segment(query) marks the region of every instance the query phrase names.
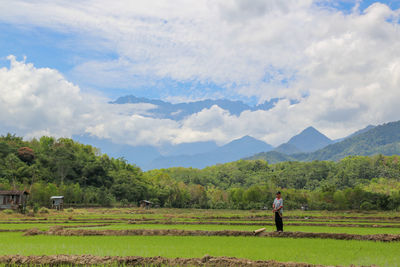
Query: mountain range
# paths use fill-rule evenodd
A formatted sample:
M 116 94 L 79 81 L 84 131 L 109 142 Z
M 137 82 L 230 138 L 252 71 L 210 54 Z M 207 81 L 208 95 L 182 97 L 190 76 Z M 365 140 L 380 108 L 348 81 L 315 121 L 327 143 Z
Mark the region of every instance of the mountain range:
M 110 139 L 100 139 L 96 137 L 87 135 L 77 135 L 72 138 L 81 143 L 88 144 L 100 148 L 101 152 L 115 158 L 125 158 L 128 162 L 133 163 L 145 170 L 166 168 L 173 167 L 186 167 L 201 168 L 220 163 L 225 163 L 238 160 L 245 157 L 250 157 L 256 153 L 273 150 L 273 146 L 249 136 L 245 136 L 239 139 L 230 142 L 222 146 L 217 146 L 216 142 L 203 142 L 185 143 L 177 145 L 164 145 L 160 147 L 150 146 L 134 146 L 118 144 L 113 143 Z
M 100 148 L 102 152 L 116 158 L 123 157 L 130 163 L 134 163 L 145 170 L 175 167 L 184 167 L 203 168 L 207 166 L 243 159 L 264 159 L 271 163 L 286 161 L 337 160 L 349 155 L 369 155 L 380 153 L 387 155 L 400 153 L 400 122 L 393 122 L 374 127 L 370 125 L 344 138 L 332 140 L 314 128 L 310 126 L 291 138 L 285 143 L 275 148 L 264 142 L 249 136 L 244 136 L 219 147 L 214 141 L 203 142 L 183 143 L 178 145 L 166 144 L 159 146 L 133 146 L 122 144 L 116 144 L 108 139 L 101 139 L 87 135 L 73 136 L 75 140 Z M 267 110 L 273 107 L 279 99 L 274 99 L 261 105 L 252 107 L 240 101 L 220 100 L 207 100 L 175 104 L 163 101 L 131 96 L 126 96 L 109 103 L 116 104 L 149 104 L 154 105 L 149 116 L 179 120 L 189 115 L 200 111 L 205 108 L 209 108 L 216 105 L 234 114 L 238 115 L 245 110 L 256 110 L 260 109 Z
M 244 157 L 247 157 L 256 153 L 273 150 L 273 146 L 249 136 L 245 136 L 227 144 L 204 153 L 200 153 L 189 155 L 163 156 L 157 158 L 150 163 L 147 167 L 149 169 L 156 169 L 174 167 L 187 167 L 202 168 L 220 163 L 225 163 L 238 160 Z
M 188 116 L 199 112 L 204 109 L 208 109 L 215 105 L 225 110 L 229 111 L 230 114 L 239 116 L 243 111 L 248 110 L 252 111 L 259 110 L 268 110 L 274 107 L 274 106 L 279 100 L 279 98 L 274 98 L 261 104 L 254 106 L 250 106 L 240 101 L 233 101 L 225 99 L 219 99 L 215 100 L 209 99 L 184 103 L 176 103 L 176 104 L 163 101 L 129 95 L 121 97 L 114 101 L 108 102 L 111 104 L 149 104 L 153 106 L 147 116 L 158 118 L 166 118 L 174 120 L 180 120 Z M 296 102 L 291 99 L 292 104 Z
M 77 141 L 95 146 L 100 148 L 102 152 L 114 157 L 123 157 L 129 162 L 137 165 L 146 170 L 179 166 L 184 167 L 204 168 L 206 166 L 238 160 L 242 158 L 251 156 L 257 153 L 270 151 L 274 148 L 269 144 L 249 136 L 245 136 L 221 146 L 212 141 L 206 142 L 183 143 L 178 145 L 166 144 L 159 146 L 134 146 L 118 144 L 113 143 L 110 139 L 100 139 L 94 136 L 86 135 L 80 135 L 72 137 Z M 210 108 L 215 105 L 235 115 L 239 115 L 246 110 L 267 110 L 272 108 L 279 99 L 277 98 L 255 106 L 250 106 L 240 101 L 234 101 L 223 99 L 212 100 L 210 99 L 185 103 L 181 103 L 175 104 L 164 101 L 145 98 L 128 95 L 117 99 L 109 104 L 121 105 L 128 104 L 145 104 L 151 107 L 144 116 L 160 118 L 167 118 L 177 120 L 198 112 L 206 108 Z M 295 148 L 296 152 L 310 151 L 310 141 L 317 138 L 313 135 L 318 135 L 322 141 L 316 145 L 315 150 L 330 140 L 313 128 L 311 127 L 289 141 L 300 148 Z M 302 139 L 311 139 L 304 145 L 302 145 Z
M 368 126 L 364 129 L 361 130 L 338 142 L 334 143 L 310 153 L 297 153 L 288 155 L 277 151 L 260 153 L 246 159 L 252 160 L 257 159 L 261 159 L 266 160 L 271 163 L 275 163 L 283 161 L 301 161 L 324 160 L 331 160 L 335 161 L 351 155 L 358 155 L 369 156 L 377 154 L 390 155 L 400 154 L 400 121 L 396 121 L 376 126 Z

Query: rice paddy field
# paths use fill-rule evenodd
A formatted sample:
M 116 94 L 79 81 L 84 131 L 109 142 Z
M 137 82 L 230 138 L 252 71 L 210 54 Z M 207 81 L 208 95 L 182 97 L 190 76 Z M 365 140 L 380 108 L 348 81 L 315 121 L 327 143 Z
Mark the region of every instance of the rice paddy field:
M 116 208 L 114 209 L 80 209 L 40 213 L 34 216 L 0 213 L 0 264 L 7 265 L 99 265 L 200 266 L 340 266 L 400 266 L 400 212 L 370 212 L 366 213 L 344 212 L 288 211 L 284 213 L 284 233 L 276 233 L 271 211 L 204 210 L 184 209 L 160 209 Z M 263 232 L 256 234 L 252 231 L 265 227 Z

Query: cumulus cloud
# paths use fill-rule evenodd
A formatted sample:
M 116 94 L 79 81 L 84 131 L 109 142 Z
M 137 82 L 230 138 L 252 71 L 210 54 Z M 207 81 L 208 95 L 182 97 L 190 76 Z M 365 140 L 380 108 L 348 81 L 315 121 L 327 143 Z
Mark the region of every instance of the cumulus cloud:
M 17 61 L 14 56 L 9 56 L 10 64 L 10 68 L 0 68 L 0 120 L 2 125 L 15 129 L 27 136 L 35 136 L 44 134 L 58 136 L 68 136 L 74 133 L 81 131 L 85 123 L 91 116 L 91 109 L 87 108 L 87 104 L 83 98 L 79 88 L 63 78 L 61 74 L 55 70 L 46 68 L 37 69 L 31 64 Z
M 111 4 L 102 0 L 95 0 L 77 3 L 64 1 L 43 1 L 37 2 L 16 0 L 0 4 L 0 21 L 26 27 L 40 27 L 74 34 L 81 45 L 104 51 L 113 51 L 118 59 L 83 62 L 72 70 L 72 77 L 92 86 L 127 87 L 149 84 L 161 79 L 169 79 L 181 82 L 191 81 L 212 82 L 240 96 L 258 98 L 260 103 L 274 97 L 299 100 L 297 105 L 283 99 L 270 111 L 243 112 L 240 116 L 234 116 L 217 107 L 201 111 L 181 121 L 159 120 L 146 117 L 147 108 L 130 112 L 128 108 L 103 105 L 84 96 L 75 85 L 68 82 L 55 70 L 33 68 L 30 64 L 14 62 L 10 69 L 1 69 L 2 75 L 10 75 L 20 68 L 27 68 L 35 78 L 21 75 L 15 84 L 3 77 L 8 91 L 1 97 L 3 112 L 2 122 L 12 126 L 18 118 L 26 131 L 32 128 L 38 133 L 42 131 L 60 135 L 83 131 L 132 143 L 149 142 L 153 143 L 216 140 L 220 143 L 248 134 L 276 145 L 308 126 L 313 125 L 332 138 L 339 138 L 366 125 L 398 120 L 400 95 L 400 10 L 393 10 L 381 3 L 374 3 L 361 12 L 357 5 L 348 13 L 318 5 L 322 1 L 273 0 L 257 1 L 231 0 L 189 1 L 185 0 L 121 1 Z M 33 88 L 51 88 L 61 91 L 57 94 L 49 90 L 45 93 L 38 89 L 36 96 L 30 92 Z M 20 118 L 25 111 L 24 106 L 37 111 Z M 64 131 L 60 120 L 73 125 Z M 65 103 L 57 111 L 51 102 Z M 41 114 L 47 118 L 42 121 L 33 119 Z M 43 105 L 54 111 L 46 114 Z M 73 93 L 63 97 L 68 89 Z M 33 96 L 25 98 L 25 94 Z
M 70 137 L 75 134 L 87 133 L 102 138 L 111 138 L 114 142 L 135 145 L 174 143 L 209 140 L 214 140 L 223 143 L 230 139 L 239 137 L 245 133 L 250 134 L 262 135 L 264 126 L 260 126 L 255 120 L 263 116 L 260 112 L 245 112 L 239 117 L 231 115 L 226 111 L 216 106 L 204 110 L 181 121 L 175 121 L 167 119 L 159 119 L 148 117 L 155 106 L 151 104 L 130 104 L 120 105 L 108 104 L 106 99 L 97 98 L 96 96 L 82 93 L 79 87 L 67 81 L 58 71 L 47 68 L 36 68 L 33 64 L 22 61 L 17 61 L 14 56 L 9 56 L 10 68 L 5 67 L 0 69 L 0 115 L 0 123 L 4 128 L 15 129 L 17 133 L 29 137 L 39 137 L 43 135 L 49 135 L 59 137 Z
M 116 143 L 135 145 L 160 145 L 166 143 L 176 144 L 190 142 L 213 140 L 221 144 L 246 135 L 250 135 L 276 145 L 285 141 L 305 126 L 317 123 L 317 127 L 336 134 L 341 129 L 337 126 L 345 124 L 351 131 L 357 129 L 351 122 L 353 118 L 367 122 L 379 120 L 383 117 L 396 117 L 392 112 L 394 107 L 399 111 L 397 107 L 400 91 L 391 91 L 381 97 L 380 92 L 385 91 L 376 82 L 367 87 L 355 88 L 351 90 L 345 88 L 326 90 L 306 97 L 296 104 L 284 99 L 280 101 L 270 110 L 244 111 L 238 117 L 217 106 L 206 109 L 178 121 L 149 117 L 155 106 L 151 104 L 126 104 L 122 105 L 108 104 L 106 99 L 102 99 L 92 95 L 82 93 L 78 87 L 69 82 L 56 70 L 45 68 L 35 68 L 32 64 L 16 60 L 10 55 L 10 67 L 0 69 L 0 124 L 28 137 L 38 137 L 48 135 L 69 137 L 75 134 L 87 133 L 102 138 L 110 138 Z M 399 86 L 398 70 L 400 62 L 390 64 L 387 69 L 378 74 L 387 79 L 386 86 Z M 392 77 L 393 72 L 398 76 Z

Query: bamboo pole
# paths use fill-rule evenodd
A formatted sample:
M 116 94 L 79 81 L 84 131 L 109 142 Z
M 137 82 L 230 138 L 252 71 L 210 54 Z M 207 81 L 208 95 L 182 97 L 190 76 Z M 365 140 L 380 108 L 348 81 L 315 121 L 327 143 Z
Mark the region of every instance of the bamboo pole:
M 262 229 L 258 229 L 253 231 L 255 235 L 256 235 L 266 230 L 266 228 L 260 228 Z

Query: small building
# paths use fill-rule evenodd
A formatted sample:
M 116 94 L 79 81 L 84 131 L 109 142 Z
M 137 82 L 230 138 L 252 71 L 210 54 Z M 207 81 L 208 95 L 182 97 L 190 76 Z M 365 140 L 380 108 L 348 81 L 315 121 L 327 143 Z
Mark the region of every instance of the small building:
M 307 211 L 308 209 L 308 205 L 307 204 L 303 204 L 301 207 L 302 212 L 303 211 Z
M 63 210 L 63 202 L 64 196 L 53 196 L 50 198 L 52 203 L 51 206 L 54 209 L 59 210 Z
M 140 207 L 143 208 L 150 209 L 153 204 L 153 203 L 147 200 L 141 200 L 140 203 Z
M 24 212 L 26 208 L 26 205 L 29 193 L 26 191 L 22 191 L 10 190 L 8 191 L 0 191 L 0 209 L 11 209 L 15 210 L 19 209 L 22 212 Z

